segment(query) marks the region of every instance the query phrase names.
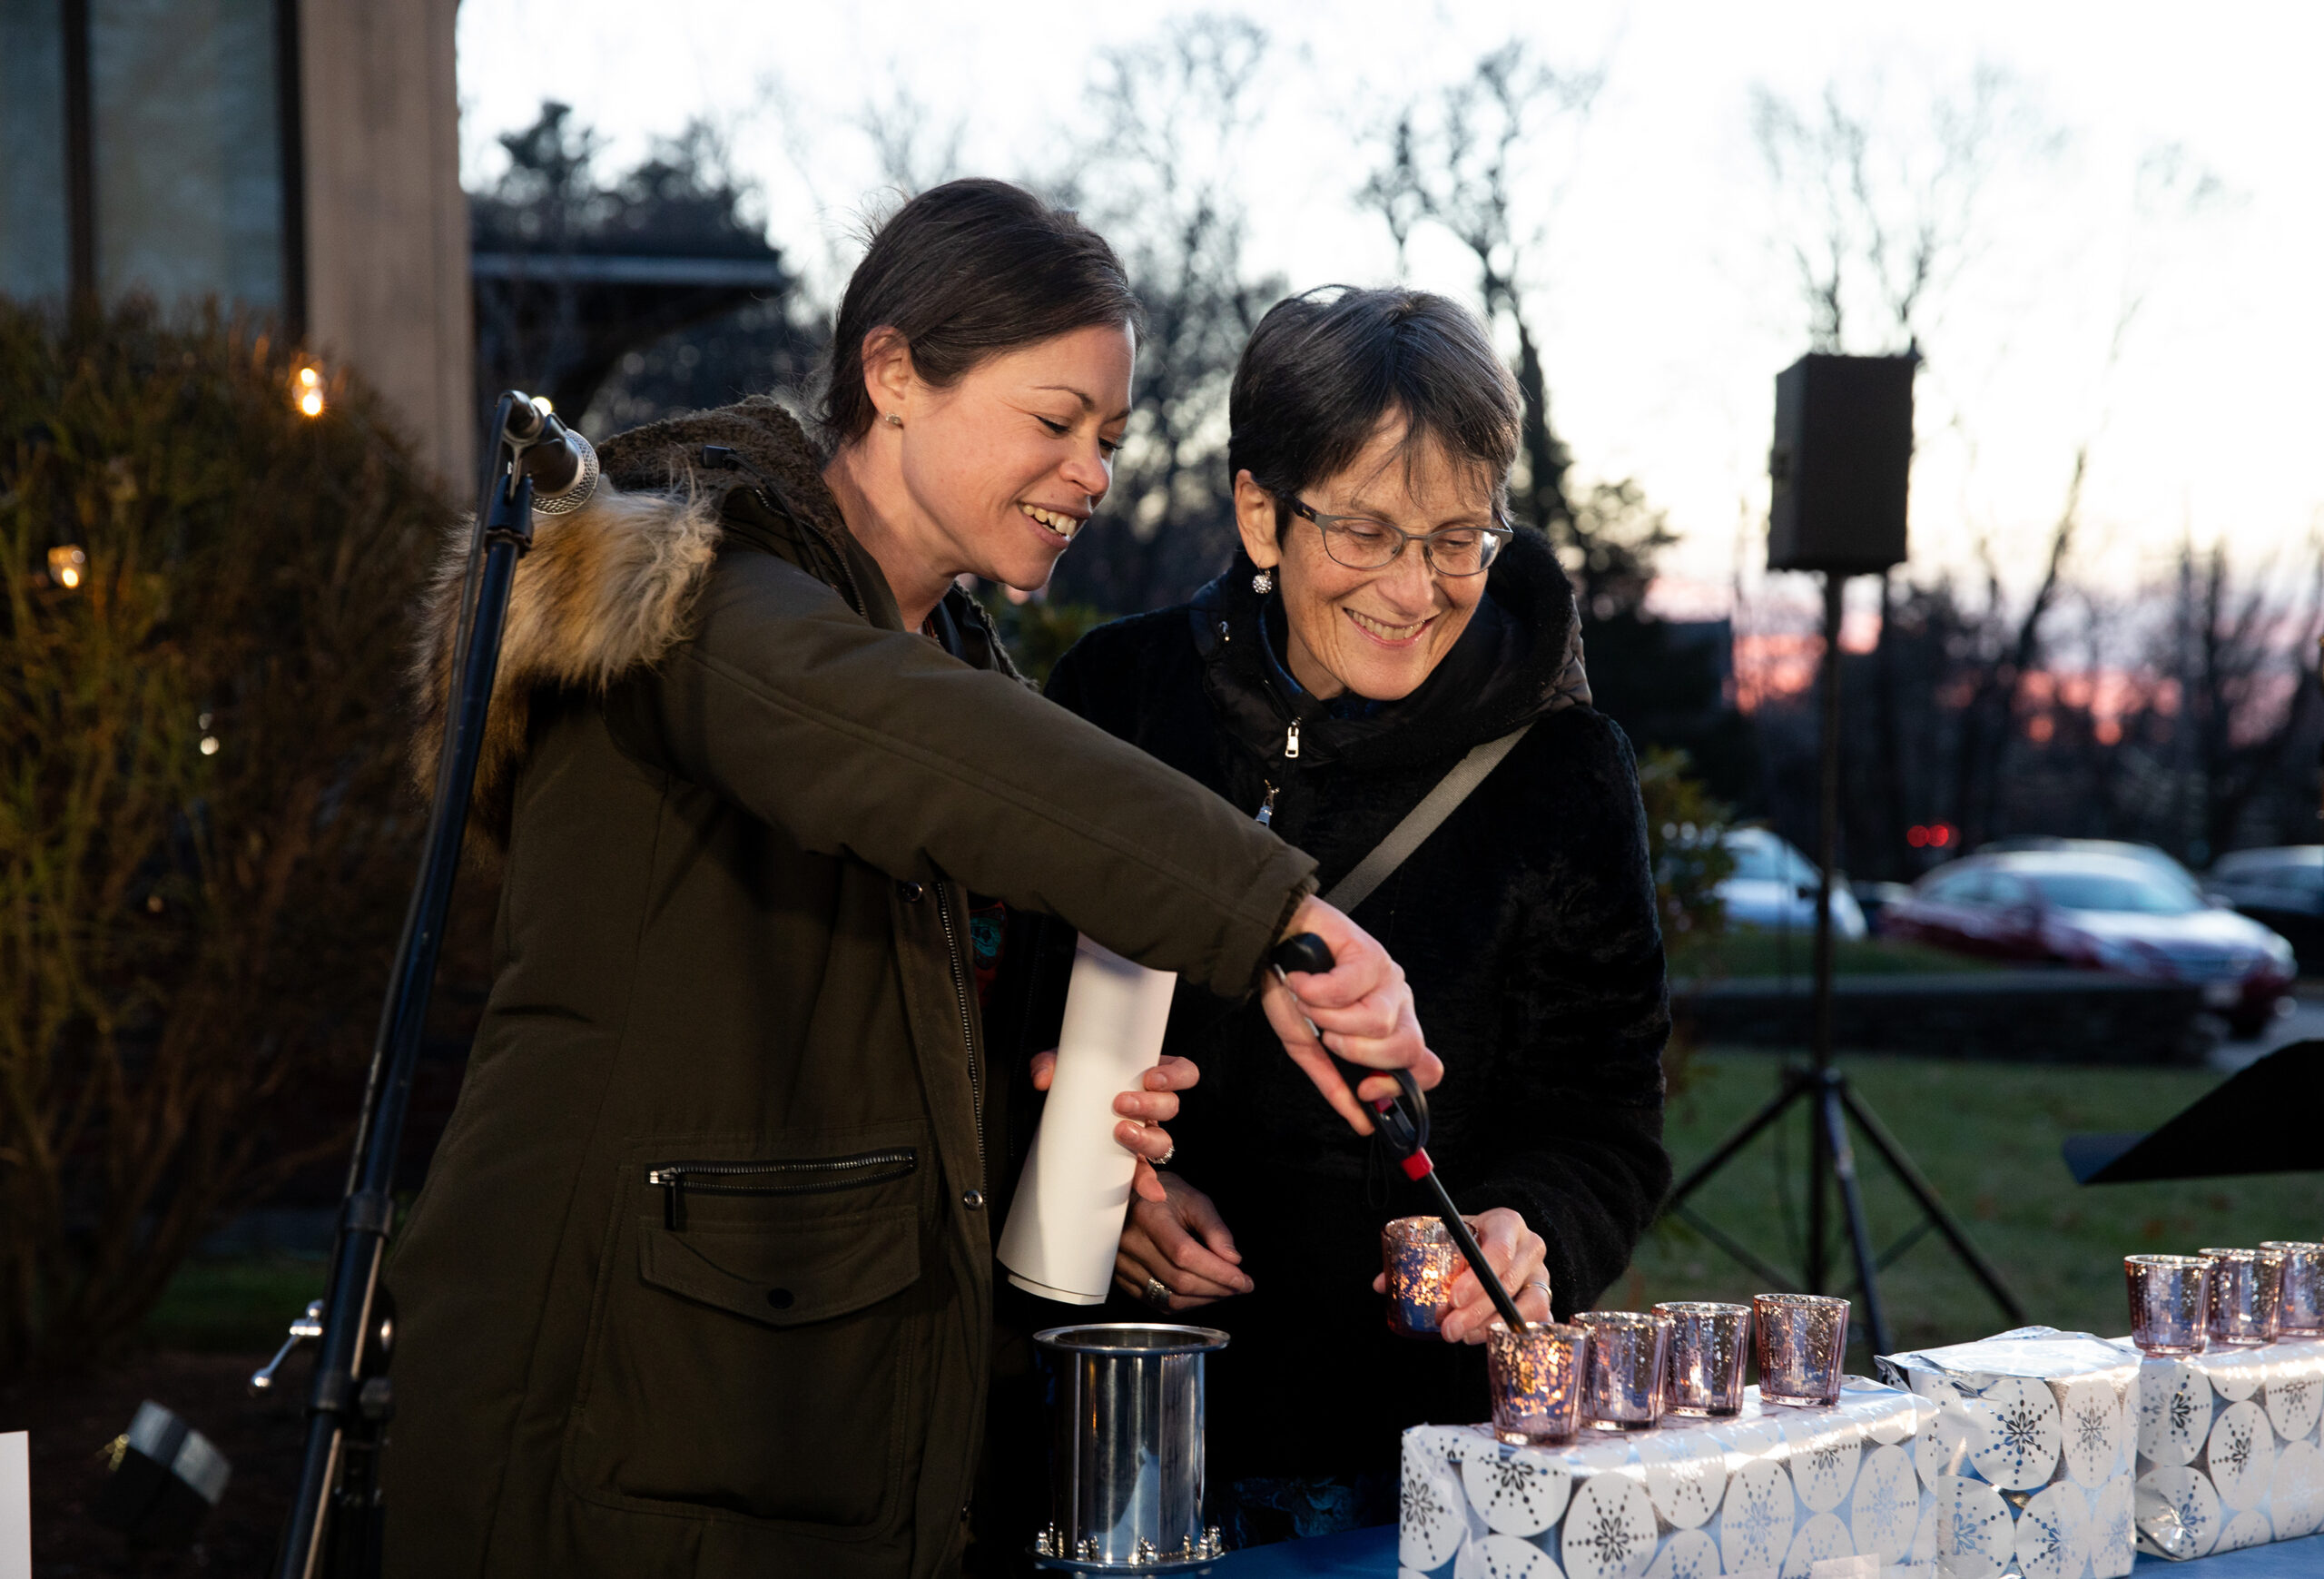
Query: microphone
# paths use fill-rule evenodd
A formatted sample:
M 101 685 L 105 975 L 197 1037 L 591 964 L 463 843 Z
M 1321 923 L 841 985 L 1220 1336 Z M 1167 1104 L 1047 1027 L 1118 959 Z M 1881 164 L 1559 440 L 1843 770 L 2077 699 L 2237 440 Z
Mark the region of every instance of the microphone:
M 503 437 L 517 452 L 521 469 L 534 483 L 533 510 L 538 515 L 556 516 L 577 510 L 591 498 L 600 475 L 599 459 L 587 439 L 558 420 L 546 398 L 533 398 L 513 390 L 509 392 L 510 412 Z

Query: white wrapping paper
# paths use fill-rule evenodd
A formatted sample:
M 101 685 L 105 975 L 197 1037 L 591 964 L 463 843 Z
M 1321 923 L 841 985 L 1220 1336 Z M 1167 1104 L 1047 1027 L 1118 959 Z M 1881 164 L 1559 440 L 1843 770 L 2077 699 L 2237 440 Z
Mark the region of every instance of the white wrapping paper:
M 1138 1088 L 1143 1073 L 1157 1064 L 1177 976 L 1138 966 L 1084 937 L 1078 942 L 1065 1008 L 1055 1077 L 999 1244 L 998 1257 L 1014 1284 L 1039 1296 L 1077 1305 L 1100 1304 L 1108 1291 L 1137 1160 L 1114 1140 L 1116 1095 Z

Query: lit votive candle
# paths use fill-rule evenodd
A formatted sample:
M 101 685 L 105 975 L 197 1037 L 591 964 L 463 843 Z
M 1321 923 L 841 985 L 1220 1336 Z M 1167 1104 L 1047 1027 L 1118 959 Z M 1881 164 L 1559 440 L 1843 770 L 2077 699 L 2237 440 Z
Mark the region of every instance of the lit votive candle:
M 2283 1258 L 2280 1293 L 2278 1330 L 2280 1337 L 2309 1337 L 2324 1335 L 2324 1243 L 2296 1241 L 2262 1241 L 2260 1250 L 2279 1252 Z
M 1580 1326 L 1538 1323 L 1515 1335 L 1496 1318 L 1488 1327 L 1486 1339 L 1489 1395 L 1495 1434 L 1500 1441 L 1516 1446 L 1564 1442 L 1574 1435 L 1581 1419 L 1585 1369 L 1591 1338 Z
M 1665 1316 L 1637 1312 L 1589 1312 L 1577 1315 L 1574 1321 L 1590 1333 L 1590 1341 L 1584 1373 L 1584 1416 L 1593 1428 L 1610 1431 L 1634 1431 L 1650 1428 L 1662 1416 L 1671 1319 Z
M 1452 1286 L 1463 1264 L 1460 1251 L 1443 1223 L 1434 1217 L 1418 1216 L 1391 1220 L 1382 1231 L 1387 1299 L 1386 1321 L 1391 1331 L 1403 1337 L 1433 1337 L 1440 1336 L 1442 1316 L 1450 1303 Z
M 1745 1365 L 1753 1311 L 1748 1305 L 1700 1302 L 1669 1302 L 1654 1305 L 1653 1314 L 1669 1317 L 1671 1323 L 1665 1410 L 1669 1415 L 1699 1417 L 1729 1416 L 1739 1413 L 1743 1398 Z
M 1754 1296 L 1756 1343 L 1761 1399 L 1766 1404 L 1798 1406 L 1828 1406 L 1836 1402 L 1841 1388 L 1850 1306 L 1846 1298 L 1790 1293 L 1769 1293 Z
M 2256 1248 L 2203 1248 L 2197 1252 L 2210 1263 L 2209 1327 L 2212 1342 L 2233 1347 L 2259 1347 L 2272 1342 L 2277 1335 L 2279 1300 L 2285 1257 L 2280 1252 Z
M 2134 1254 L 2124 1258 L 2133 1344 L 2143 1353 L 2162 1357 L 2200 1354 L 2207 1347 L 2210 1262 L 2202 1257 Z

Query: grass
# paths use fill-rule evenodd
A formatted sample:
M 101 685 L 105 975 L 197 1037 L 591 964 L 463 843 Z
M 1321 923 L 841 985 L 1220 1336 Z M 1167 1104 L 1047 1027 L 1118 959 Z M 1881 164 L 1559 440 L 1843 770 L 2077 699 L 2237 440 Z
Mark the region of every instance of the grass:
M 271 1349 L 283 1340 L 289 1324 L 302 1312 L 307 1303 L 323 1296 L 328 1272 L 326 1258 L 270 1254 L 242 1258 L 191 1259 L 181 1268 L 141 1330 L 142 1338 L 155 1347 L 178 1350 L 250 1352 Z
M 1709 980 L 1789 975 L 1806 980 L 1813 974 L 1813 930 L 1796 931 L 1787 935 L 1775 930 L 1734 927 L 1672 962 L 1672 975 Z M 1974 972 L 1999 969 L 1994 962 L 1900 940 L 1869 938 L 1835 941 L 1835 974 L 1907 974 Z
M 2151 1130 L 2219 1082 L 2216 1073 L 1843 1057 L 1838 1061 L 1857 1091 L 1906 1150 L 2018 1296 L 2029 1322 L 2119 1337 L 2128 1327 L 2121 1258 L 2124 1254 L 2324 1236 L 2324 1202 L 2312 1174 L 2077 1187 L 2059 1156 L 2068 1132 Z M 1693 1199 L 1701 1215 L 1781 1268 L 1800 1266 L 1807 1138 L 1804 1108 L 1796 1108 L 1776 1132 L 1763 1136 Z M 2009 1322 L 1938 1237 L 1930 1234 L 1880 1276 L 1882 1293 L 1896 1341 L 1909 1347 L 1971 1339 L 2004 1329 Z M 1696 1056 L 1669 1109 L 1666 1140 L 1680 1175 L 1776 1093 L 1784 1060 L 1768 1053 L 1719 1050 Z M 1666 1219 L 1641 1246 L 1630 1270 L 1600 1298 L 1600 1306 L 1640 1309 L 1665 1298 L 1747 1299 L 1759 1281 L 1694 1230 Z M 1876 1246 L 1884 1250 L 1915 1223 L 1917 1209 L 1867 1145 L 1856 1146 Z M 1830 1266 L 1852 1270 L 1836 1201 Z

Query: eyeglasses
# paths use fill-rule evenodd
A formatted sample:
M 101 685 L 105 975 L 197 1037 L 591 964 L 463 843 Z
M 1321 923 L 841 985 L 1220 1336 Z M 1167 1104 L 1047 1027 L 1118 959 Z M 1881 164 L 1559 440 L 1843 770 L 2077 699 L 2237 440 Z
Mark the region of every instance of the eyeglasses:
M 1345 567 L 1362 570 L 1383 568 L 1395 561 L 1411 543 L 1420 543 L 1425 562 L 1439 575 L 1460 578 L 1479 574 L 1488 568 L 1514 531 L 1506 526 L 1448 528 L 1426 534 L 1412 534 L 1388 522 L 1371 517 L 1326 515 L 1295 498 L 1285 498 L 1285 506 L 1293 514 L 1315 522 L 1321 531 L 1327 555 Z

